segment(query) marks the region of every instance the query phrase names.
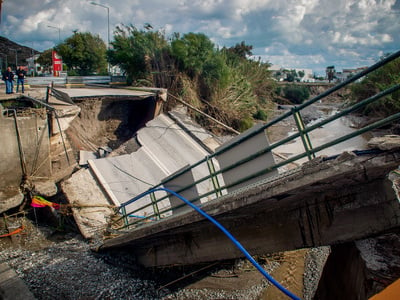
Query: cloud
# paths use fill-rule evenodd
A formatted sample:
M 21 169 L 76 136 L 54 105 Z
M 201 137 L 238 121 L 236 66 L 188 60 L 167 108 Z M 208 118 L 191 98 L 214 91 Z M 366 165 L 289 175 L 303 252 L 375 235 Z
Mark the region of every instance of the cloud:
M 133 25 L 142 30 L 144 23 L 150 23 L 155 30 L 161 30 L 170 35 L 175 32 L 183 34 L 190 32 L 203 32 L 219 47 L 230 47 L 243 41 L 253 46 L 253 53 L 273 63 L 287 66 L 324 69 L 326 64 L 343 65 L 347 67 L 364 65 L 379 57 L 379 53 L 393 52 L 399 50 L 400 40 L 400 0 L 219 0 L 133 0 L 127 1 L 95 0 L 109 7 L 111 32 L 119 24 Z M 52 47 L 58 40 L 58 32 L 47 25 L 60 27 L 62 39 L 72 35 L 72 31 L 77 29 L 82 32 L 88 31 L 100 35 L 106 42 L 107 38 L 107 10 L 103 7 L 91 5 L 89 0 L 5 0 L 3 4 L 3 17 L 0 34 L 20 43 L 40 45 L 39 50 Z
M 311 68 L 318 72 L 322 72 L 325 68 L 327 62 L 322 54 L 298 54 L 290 51 L 284 44 L 280 43 L 274 43 L 273 45 L 262 50 L 264 53 L 259 56 L 262 60 L 276 65 L 279 65 L 284 68 Z M 307 60 L 307 64 L 303 63 Z

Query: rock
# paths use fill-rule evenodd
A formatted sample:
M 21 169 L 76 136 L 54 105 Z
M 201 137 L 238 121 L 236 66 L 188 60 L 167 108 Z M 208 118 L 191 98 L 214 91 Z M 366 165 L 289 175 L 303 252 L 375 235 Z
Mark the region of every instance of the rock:
M 16 187 L 15 189 L 12 189 L 5 191 L 4 190 L 0 191 L 0 212 L 4 212 L 12 208 L 14 208 L 22 204 L 23 200 L 24 200 L 24 196 L 20 190 L 20 189 Z
M 357 156 L 352 152 L 344 151 L 346 152 L 344 152 L 335 159 L 336 164 L 337 163 L 341 163 L 347 161 L 352 160 Z
M 367 292 L 368 298 L 380 291 L 399 278 L 400 274 L 400 257 L 399 253 L 400 241 L 400 236 L 396 233 L 390 233 L 376 237 L 370 238 L 355 242 L 356 246 L 360 252 L 361 256 L 365 262 L 368 285 L 365 285 L 369 288 Z
M 368 146 L 371 148 L 377 148 L 381 150 L 396 150 L 400 148 L 400 136 L 398 135 L 386 135 L 382 137 L 377 137 L 373 138 L 368 142 Z
M 48 180 L 44 181 L 34 181 L 33 184 L 34 187 L 33 192 L 39 195 L 46 197 L 50 197 L 56 195 L 58 191 L 56 184 L 52 181 Z

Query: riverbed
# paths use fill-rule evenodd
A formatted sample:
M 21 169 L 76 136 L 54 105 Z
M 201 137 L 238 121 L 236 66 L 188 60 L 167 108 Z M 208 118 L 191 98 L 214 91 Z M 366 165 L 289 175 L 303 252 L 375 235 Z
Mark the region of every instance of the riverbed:
M 354 133 L 363 124 L 363 118 L 354 115 L 339 118 L 329 123 L 319 127 L 308 133 L 312 148 L 316 148 L 331 142 L 341 137 Z M 367 141 L 371 138 L 371 134 L 366 134 L 360 135 L 334 145 L 315 153 L 315 156 L 332 156 L 337 155 L 346 151 L 363 150 L 368 149 Z M 302 115 L 306 128 L 317 124 L 339 112 L 337 105 L 320 105 L 316 104 L 303 111 Z M 270 143 L 274 143 L 285 138 L 292 136 L 298 132 L 295 121 L 292 116 L 273 126 L 269 132 Z M 299 137 L 291 141 L 274 149 L 274 152 L 286 158 L 291 158 L 297 155 L 305 152 L 305 148 L 302 139 Z M 297 164 L 301 164 L 309 159 L 305 157 L 296 161 Z M 290 107 L 285 107 L 285 109 L 290 109 Z

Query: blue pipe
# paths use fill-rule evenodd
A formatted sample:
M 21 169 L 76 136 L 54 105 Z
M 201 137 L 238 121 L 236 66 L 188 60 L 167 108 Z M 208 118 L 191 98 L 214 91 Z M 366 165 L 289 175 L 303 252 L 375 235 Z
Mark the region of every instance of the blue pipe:
M 285 294 L 292 299 L 300 300 L 300 298 L 292 293 L 286 289 L 270 275 L 261 267 L 247 251 L 232 235 L 232 234 L 225 229 L 221 224 L 212 217 L 183 197 L 175 192 L 167 188 L 160 187 L 160 188 L 153 189 L 145 192 L 127 202 L 131 203 L 142 197 L 146 196 L 148 194 L 158 191 L 165 191 L 177 197 L 191 207 L 210 221 L 220 229 L 236 246 L 246 257 L 256 268 L 263 276 Z M 127 205 L 126 202 L 123 206 Z

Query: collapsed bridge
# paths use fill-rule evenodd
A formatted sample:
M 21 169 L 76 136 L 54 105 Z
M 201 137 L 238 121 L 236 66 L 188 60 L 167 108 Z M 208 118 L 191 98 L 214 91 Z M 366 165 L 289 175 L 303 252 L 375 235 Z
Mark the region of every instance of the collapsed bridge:
M 83 235 L 88 238 L 104 238 L 99 249 L 128 248 L 144 266 L 184 264 L 239 257 L 243 256 L 217 229 L 171 194 L 153 191 L 165 187 L 175 191 L 216 219 L 235 235 L 252 254 L 263 253 L 340 243 L 398 229 L 399 221 L 396 169 L 399 164 L 398 142 L 393 142 L 391 147 L 376 145 L 370 149 L 351 149 L 334 155 L 325 151 L 337 145 L 397 121 L 400 117 L 398 113 L 343 135 L 339 132 L 329 141 L 318 143 L 312 138 L 312 133 L 398 90 L 399 84 L 314 124 L 304 124 L 302 110 L 322 99 L 328 94 L 380 67 L 384 63 L 379 63 L 341 84 L 299 106 L 294 107 L 269 123 L 258 125 L 227 142 L 220 142 L 199 128 L 188 126 L 179 114 L 172 112 L 167 116 L 154 114 L 133 138 L 136 151 L 97 159 L 93 156 L 82 162 L 82 168 L 69 179 L 62 181 L 61 187 L 71 205 L 77 223 Z M 270 143 L 267 132 L 271 127 L 288 118 L 293 118 L 297 131 L 289 137 Z M 298 141 L 303 147 L 303 151 L 284 157 L 279 148 Z M 104 117 L 109 108 L 118 107 L 107 100 L 100 102 L 99 113 L 94 120 Z M 62 150 L 64 125 L 53 122 L 52 128 L 58 129 L 57 147 Z M 88 95 L 84 102 L 70 92 L 75 102 L 97 104 L 92 95 Z M 94 143 L 87 138 L 83 140 L 89 148 Z M 87 126 L 86 138 L 94 128 Z M 70 158 L 68 150 L 58 152 Z M 81 117 L 88 112 L 73 111 Z M 57 166 L 58 161 L 52 160 L 52 166 Z M 63 91 L 59 89 L 58 96 L 62 98 Z M 397 53 L 385 61 L 396 58 Z M 89 154 L 82 150 L 82 157 Z M 35 141 L 42 140 L 43 133 Z M 102 236 L 106 228 L 108 235 Z M 394 140 L 386 138 L 386 143 Z M 68 143 L 75 143 L 71 138 Z

